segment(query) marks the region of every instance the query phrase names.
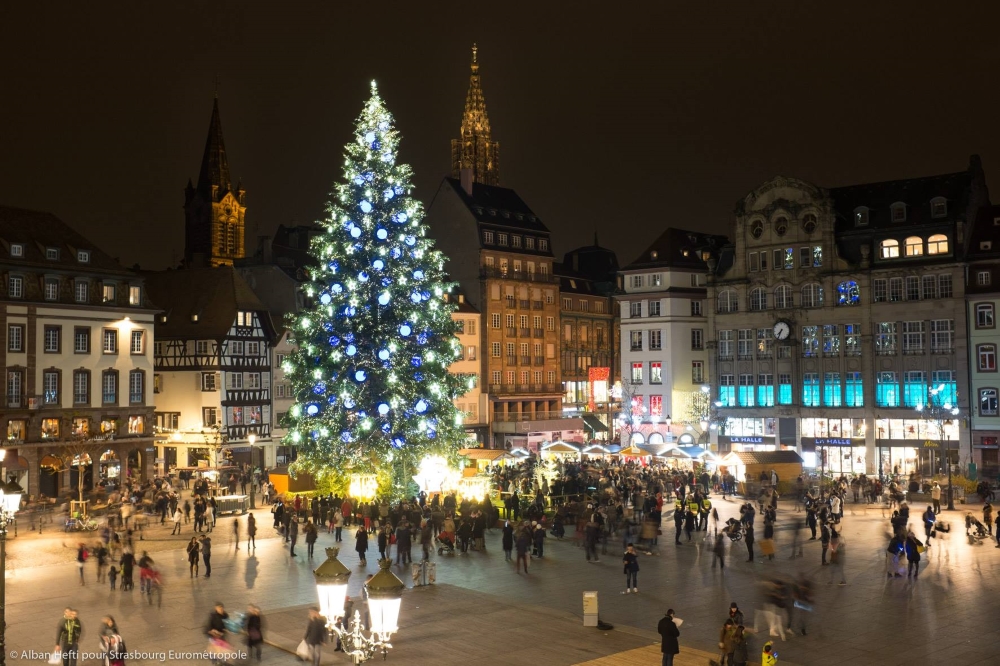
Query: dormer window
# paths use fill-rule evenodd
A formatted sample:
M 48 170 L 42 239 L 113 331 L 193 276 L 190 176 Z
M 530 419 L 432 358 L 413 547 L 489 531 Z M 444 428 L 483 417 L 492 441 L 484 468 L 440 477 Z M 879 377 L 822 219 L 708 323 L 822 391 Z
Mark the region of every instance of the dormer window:
M 512 241 L 513 247 L 518 248 L 520 248 L 522 243 L 522 237 L 520 236 L 512 236 Z
M 494 232 L 490 231 L 484 231 L 484 244 L 492 245 L 494 242 Z
M 886 239 L 881 242 L 880 247 L 880 258 L 885 259 L 898 258 L 900 249 L 898 241 L 894 239 Z
M 548 249 L 548 241 L 545 239 L 539 239 L 539 250 L 542 251 L 547 251 Z
M 869 222 L 869 209 L 866 207 L 859 207 L 854 210 L 854 226 L 867 226 Z
M 24 257 L 24 244 L 12 244 L 10 247 L 10 257 Z
M 942 196 L 931 200 L 931 218 L 943 218 L 947 216 L 947 201 Z
M 946 254 L 949 252 L 949 244 L 947 236 L 943 234 L 936 234 L 929 237 L 927 243 L 929 255 Z
M 787 232 L 788 224 L 788 219 L 784 217 L 780 217 L 775 220 L 774 228 L 776 235 L 782 236 Z
M 502 216 L 507 219 L 511 218 L 510 217 L 510 213 L 507 211 L 502 211 Z
M 499 246 L 508 246 L 508 234 L 504 233 L 500 233 L 498 236 Z
M 496 209 L 490 209 L 489 211 L 489 215 L 493 217 L 497 216 L 498 212 L 498 210 Z
M 906 221 L 906 207 L 905 203 L 900 202 L 892 205 L 891 208 L 891 220 L 894 222 L 902 222 Z
M 981 251 L 982 250 L 987 250 L 985 251 L 991 250 L 992 245 L 991 241 L 981 241 L 979 245 Z
M 816 228 L 817 224 L 817 219 L 816 215 L 811 213 L 806 215 L 803 219 L 803 229 L 805 233 L 810 234 L 814 232 Z
M 49 247 L 45 251 L 45 255 L 47 260 L 54 261 L 59 261 L 59 248 Z
M 90 250 L 77 250 L 77 261 L 80 263 L 90 263 Z
M 526 249 L 533 250 L 535 246 L 535 239 L 531 237 L 525 237 L 525 245 Z
M 763 221 L 759 220 L 755 220 L 751 225 L 750 230 L 750 234 L 754 239 L 758 239 L 762 236 L 764 227 L 763 225 Z

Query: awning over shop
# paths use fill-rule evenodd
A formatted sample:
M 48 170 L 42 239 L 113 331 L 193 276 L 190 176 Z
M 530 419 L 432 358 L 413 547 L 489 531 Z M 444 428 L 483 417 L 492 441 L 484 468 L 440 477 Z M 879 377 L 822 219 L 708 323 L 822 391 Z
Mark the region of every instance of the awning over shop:
M 608 428 L 597 416 L 591 413 L 585 413 L 581 415 L 584 425 L 594 433 L 603 432 L 607 432 Z
M 647 451 L 642 449 L 635 445 L 630 445 L 630 446 L 623 448 L 618 453 L 623 456 L 638 457 L 648 457 L 653 455 Z

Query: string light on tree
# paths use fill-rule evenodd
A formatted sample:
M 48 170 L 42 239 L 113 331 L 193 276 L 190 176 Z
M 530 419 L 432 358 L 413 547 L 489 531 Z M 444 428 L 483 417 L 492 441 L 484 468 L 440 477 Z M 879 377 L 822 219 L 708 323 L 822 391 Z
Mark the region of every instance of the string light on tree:
M 447 368 L 458 357 L 459 347 L 454 344 L 456 326 L 450 317 L 455 306 L 442 298 L 453 286 L 444 280 L 444 258 L 427 235 L 421 204 L 411 196 L 411 168 L 396 161 L 399 135 L 373 81 L 371 95 L 357 121 L 353 139 L 345 146 L 344 178 L 336 185 L 321 234 L 312 240 L 310 252 L 316 261 L 303 291 L 310 296 L 310 305 L 291 321 L 300 347 L 284 364 L 297 402 L 290 411 L 287 441 L 298 445 L 297 469 L 320 475 L 374 474 L 394 468 L 413 470 L 426 455 L 453 457 L 464 435 L 453 399 L 467 390 L 468 378 L 449 374 Z M 407 480 L 402 470 L 395 475 L 397 485 Z

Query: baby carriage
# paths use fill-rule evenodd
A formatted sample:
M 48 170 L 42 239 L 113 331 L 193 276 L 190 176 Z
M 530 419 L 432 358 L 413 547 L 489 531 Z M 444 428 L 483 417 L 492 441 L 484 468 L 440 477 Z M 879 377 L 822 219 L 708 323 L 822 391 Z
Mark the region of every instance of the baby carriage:
M 722 533 L 729 537 L 733 542 L 743 539 L 743 534 L 740 522 L 734 518 L 730 518 L 726 523 L 726 527 L 723 528 Z
M 438 546 L 437 551 L 439 556 L 449 555 L 454 557 L 455 553 L 455 544 L 454 535 L 449 532 L 442 531 L 435 537 L 435 541 Z
M 982 545 L 983 540 L 989 537 L 989 533 L 983 524 L 972 513 L 967 513 L 966 520 L 967 535 L 970 545 Z

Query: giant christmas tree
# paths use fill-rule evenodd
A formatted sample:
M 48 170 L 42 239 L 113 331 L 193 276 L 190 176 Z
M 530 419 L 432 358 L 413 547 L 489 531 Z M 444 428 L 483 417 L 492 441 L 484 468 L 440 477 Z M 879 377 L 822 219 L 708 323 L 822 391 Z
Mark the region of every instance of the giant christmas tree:
M 295 468 L 338 481 L 353 473 L 378 473 L 381 493 L 400 490 L 424 454 L 453 454 L 464 433 L 453 399 L 467 390 L 469 379 L 447 372 L 461 350 L 451 315 L 454 306 L 443 298 L 451 286 L 445 279 L 443 254 L 434 249 L 422 219 L 422 205 L 411 196 L 411 168 L 396 161 L 399 134 L 373 83 L 371 96 L 357 121 L 353 140 L 345 146 L 344 178 L 335 188 L 321 234 L 312 240 L 311 251 L 315 264 L 304 287 L 309 305 L 291 319 L 291 330 L 299 349 L 286 360 L 284 369 L 297 399 L 290 412 L 286 441 L 299 449 Z

